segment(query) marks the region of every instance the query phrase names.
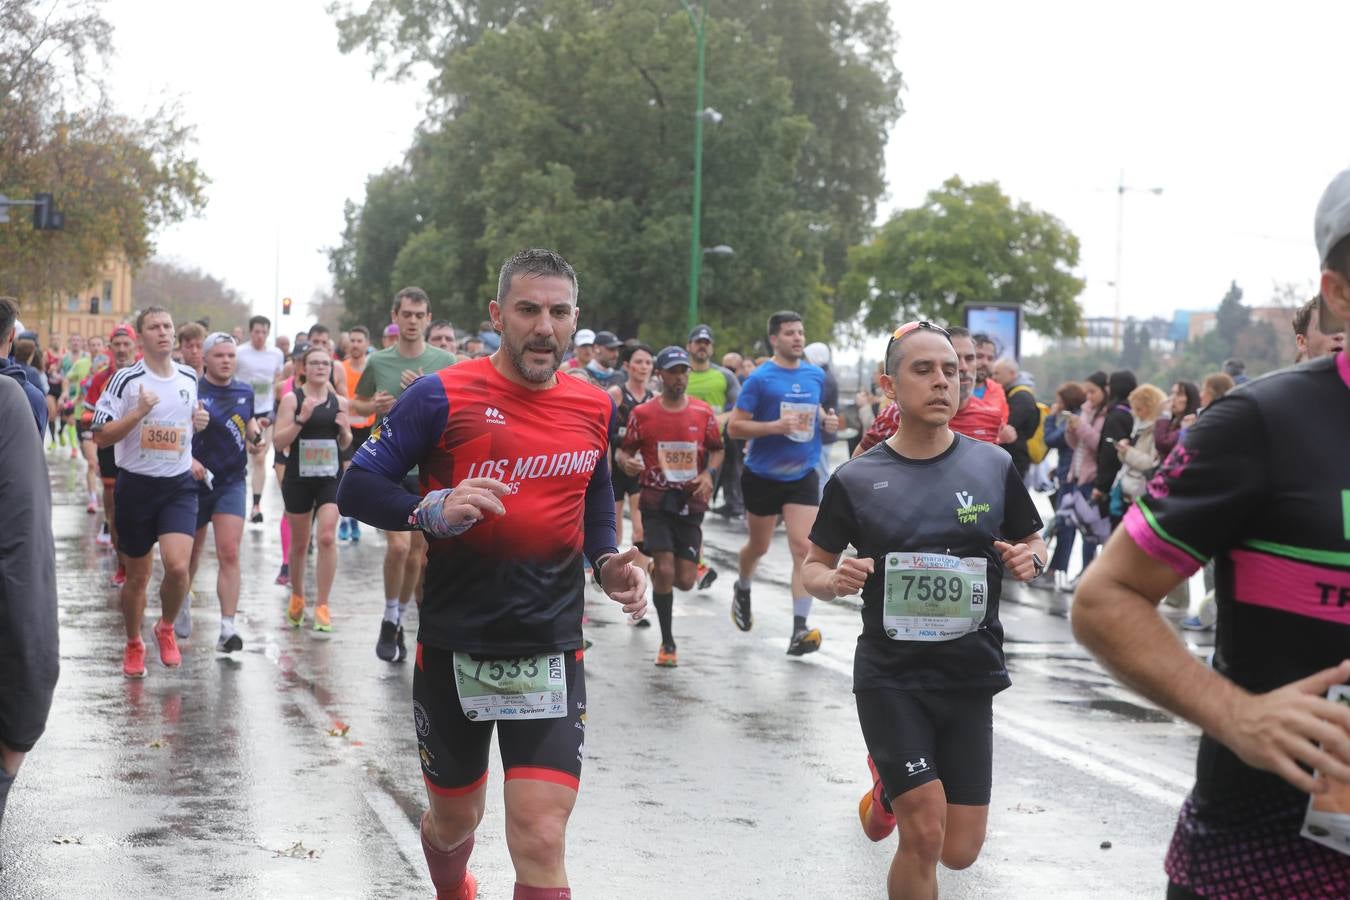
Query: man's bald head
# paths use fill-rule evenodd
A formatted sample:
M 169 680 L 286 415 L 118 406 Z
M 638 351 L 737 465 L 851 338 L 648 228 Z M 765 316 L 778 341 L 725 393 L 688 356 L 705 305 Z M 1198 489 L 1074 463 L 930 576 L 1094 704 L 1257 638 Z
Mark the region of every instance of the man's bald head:
M 1006 357 L 995 362 L 993 367 L 992 376 L 1001 386 L 1007 387 L 1016 379 L 1019 373 L 1019 368 L 1016 362 Z

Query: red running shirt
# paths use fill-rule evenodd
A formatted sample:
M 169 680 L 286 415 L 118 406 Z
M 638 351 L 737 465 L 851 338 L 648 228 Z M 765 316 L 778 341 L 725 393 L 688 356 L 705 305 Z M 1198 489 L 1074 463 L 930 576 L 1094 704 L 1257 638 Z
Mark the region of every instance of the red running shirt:
M 677 412 L 665 409 L 658 396 L 635 407 L 629 418 L 621 448 L 628 452 L 641 451 L 644 467 L 638 481 L 643 487 L 664 490 L 674 489 L 694 479 L 706 466 L 709 453 L 724 447 L 712 408 L 704 401 L 689 396 L 686 408 Z

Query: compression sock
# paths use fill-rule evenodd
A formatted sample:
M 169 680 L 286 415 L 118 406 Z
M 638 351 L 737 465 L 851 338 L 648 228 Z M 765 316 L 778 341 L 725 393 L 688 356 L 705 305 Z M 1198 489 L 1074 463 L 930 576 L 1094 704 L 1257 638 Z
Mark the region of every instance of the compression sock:
M 572 895 L 569 887 L 536 887 L 523 885 L 517 882 L 514 887 L 513 900 L 571 900 Z
M 291 528 L 289 524 L 289 519 L 283 514 L 280 523 L 280 531 L 282 550 L 282 557 L 284 561 L 289 561 L 289 557 L 291 542 Z
M 473 833 L 456 847 L 447 851 L 438 849 L 431 844 L 426 836 L 427 816 L 424 814 L 420 831 L 422 847 L 428 866 L 430 876 L 438 896 L 448 898 L 456 896 L 466 874 L 468 861 L 474 845 Z
M 673 648 L 675 644 L 672 628 L 673 598 L 673 591 L 665 593 L 653 593 L 653 603 L 657 613 L 661 634 L 662 645 Z
M 383 619 L 394 624 L 398 624 L 401 620 L 401 612 L 398 598 L 387 598 Z
M 751 580 L 743 577 L 738 576 L 736 583 L 737 587 L 743 590 L 750 590 L 751 586 Z
M 262 495 L 259 493 L 252 493 L 252 502 L 254 507 L 259 507 Z

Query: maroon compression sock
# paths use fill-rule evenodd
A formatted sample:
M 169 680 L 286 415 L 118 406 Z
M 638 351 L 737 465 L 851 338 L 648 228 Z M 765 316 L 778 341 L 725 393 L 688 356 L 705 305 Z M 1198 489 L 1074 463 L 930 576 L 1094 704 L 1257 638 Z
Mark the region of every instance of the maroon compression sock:
M 572 895 L 569 887 L 536 887 L 523 885 L 517 882 L 514 887 L 513 900 L 571 900 Z
M 468 861 L 474 845 L 473 833 L 458 846 L 446 852 L 433 846 L 425 834 L 426 820 L 424 815 L 421 832 L 421 840 L 431 879 L 439 897 L 453 897 L 457 892 L 464 879 Z

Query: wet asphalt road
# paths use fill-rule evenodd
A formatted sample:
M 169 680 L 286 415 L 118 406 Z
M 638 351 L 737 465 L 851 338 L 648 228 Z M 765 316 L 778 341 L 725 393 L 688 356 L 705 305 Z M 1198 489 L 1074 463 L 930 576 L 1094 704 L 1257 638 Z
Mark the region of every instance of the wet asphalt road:
M 342 544 L 330 640 L 284 627 L 285 589 L 271 583 L 280 561 L 277 488 L 269 481 L 265 525 L 246 528 L 239 627 L 246 650 L 229 658 L 215 654 L 214 558 L 208 553 L 197 578 L 196 629 L 179 670 L 163 669 L 151 648 L 147 679 L 130 682 L 120 674 L 121 628 L 108 550 L 94 543 L 98 519 L 83 510 L 81 464 L 52 453 L 63 672 L 47 732 L 20 772 L 0 838 L 0 897 L 431 897 L 415 825 L 425 802 L 410 714 L 412 664 L 389 665 L 372 652 L 381 612 L 382 538 L 368 528 L 360 545 Z M 737 633 L 728 618 L 734 560 L 744 532 L 710 515 L 705 555 L 723 574 L 708 593 L 677 594 L 675 626 L 682 664 L 673 671 L 652 666 L 659 631 L 628 626 L 615 604 L 588 588 L 588 730 L 583 788 L 569 831 L 568 872 L 578 898 L 881 897 L 895 839 L 872 845 L 858 827 L 856 806 L 869 781 L 851 693 L 851 657 L 859 623 L 855 603 L 817 604 L 812 620 L 826 636 L 821 653 L 798 660 L 784 656 L 790 622 L 785 541 L 778 538 L 754 588 L 755 628 Z M 1071 641 L 1064 594 L 1014 588 L 1003 609 L 1014 687 L 995 700 L 994 787 L 987 844 L 974 868 L 941 874 L 943 897 L 1161 897 L 1166 883 L 1160 866 L 1178 806 L 1190 785 L 1196 732 L 1122 689 Z M 503 835 L 500 768 L 495 754 L 488 808 L 472 860 L 484 900 L 510 897 L 513 878 Z M 146 623 L 154 621 L 156 576 Z

